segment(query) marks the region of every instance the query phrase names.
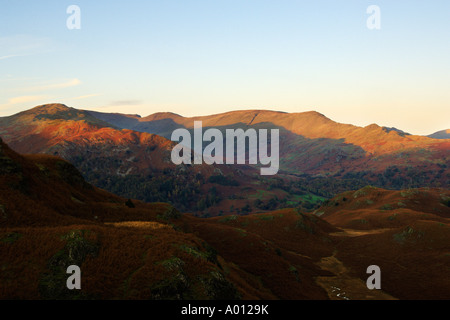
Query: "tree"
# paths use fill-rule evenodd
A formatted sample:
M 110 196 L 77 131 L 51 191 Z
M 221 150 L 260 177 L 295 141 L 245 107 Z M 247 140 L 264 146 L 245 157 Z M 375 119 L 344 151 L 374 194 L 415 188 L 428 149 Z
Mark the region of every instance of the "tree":
M 135 206 L 133 202 L 130 200 L 132 199 L 128 199 L 125 204 L 127 206 L 130 208 L 135 208 Z

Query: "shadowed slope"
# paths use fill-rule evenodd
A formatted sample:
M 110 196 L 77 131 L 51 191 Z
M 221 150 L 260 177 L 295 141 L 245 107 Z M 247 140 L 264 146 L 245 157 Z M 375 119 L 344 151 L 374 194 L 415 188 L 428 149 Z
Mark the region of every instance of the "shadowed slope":
M 386 190 L 368 186 L 357 191 L 351 191 L 343 193 L 327 201 L 324 206 L 316 210 L 316 214 L 337 227 L 365 230 L 369 230 L 379 228 L 392 228 L 406 225 L 410 222 L 420 219 L 444 222 L 450 219 L 450 191 L 445 189 L 433 189 L 425 188 L 396 191 Z
M 0 267 L 0 299 L 302 299 L 448 299 L 450 284 L 445 266 L 449 265 L 450 222 L 450 192 L 443 189 L 412 189 L 398 192 L 369 187 L 339 195 L 318 210 L 315 215 L 288 209 L 247 216 L 234 215 L 205 219 L 180 214 L 170 205 L 161 203 L 147 204 L 134 200 L 131 205 L 124 199 L 93 187 L 85 182 L 79 172 L 70 164 L 57 157 L 44 155 L 20 156 L 0 141 Z M 74 263 L 82 268 L 82 291 L 66 290 L 66 267 Z M 365 285 L 367 266 L 376 264 L 381 268 L 382 290 L 370 291 Z
M 205 242 L 192 234 L 187 234 L 174 229 L 171 222 L 181 216 L 172 206 L 163 203 L 145 204 L 133 199 L 133 206 L 129 205 L 129 201 L 96 188 L 86 183 L 79 172 L 71 165 L 60 158 L 44 155 L 21 156 L 13 151 L 0 140 L 0 254 L 1 258 L 0 289 L 0 299 L 192 299 L 239 299 L 245 289 L 237 289 L 222 270 L 229 265 L 220 257 L 207 251 Z M 66 270 L 69 265 L 78 265 L 82 271 L 82 290 L 68 290 L 66 286 L 67 275 Z M 252 286 L 241 279 L 240 284 L 246 287 Z
M 436 139 L 450 139 L 450 129 L 445 130 L 439 131 L 433 134 L 429 135 L 428 136 L 428 137 Z
M 367 277 L 366 268 L 370 265 L 377 265 L 381 268 L 382 289 L 395 297 L 402 299 L 449 299 L 450 278 L 448 276 L 448 266 L 450 262 L 450 191 L 443 189 L 430 189 L 426 188 L 397 191 L 391 191 L 370 187 L 366 187 L 354 192 L 346 192 L 332 199 L 315 213 L 331 224 L 345 229 L 332 235 L 338 243 L 334 257 L 350 268 L 349 274 L 363 279 Z

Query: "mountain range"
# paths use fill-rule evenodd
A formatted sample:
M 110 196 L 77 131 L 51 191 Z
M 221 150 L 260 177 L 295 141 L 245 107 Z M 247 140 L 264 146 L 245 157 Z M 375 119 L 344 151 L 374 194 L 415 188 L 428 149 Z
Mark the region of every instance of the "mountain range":
M 381 187 L 400 188 L 418 186 L 410 184 L 417 180 L 410 177 L 428 172 L 422 184 L 448 186 L 448 168 L 450 140 L 437 140 L 432 138 L 408 134 L 399 129 L 382 127 L 375 124 L 364 127 L 338 123 L 317 112 L 289 113 L 258 110 L 245 110 L 207 116 L 186 118 L 173 113 L 157 113 L 143 118 L 135 115 L 111 114 L 95 112 L 89 112 L 95 117 L 119 127 L 159 135 L 170 139 L 172 131 L 179 128 L 193 129 L 194 121 L 202 121 L 204 128 L 216 128 L 221 129 L 238 127 L 243 129 L 252 128 L 280 128 L 280 156 L 281 170 L 286 173 L 295 174 L 319 175 L 331 177 L 358 177 Z
M 318 112 L 290 113 L 256 110 L 237 111 L 208 116 L 186 118 L 173 113 L 156 113 L 146 117 L 113 113 L 102 113 L 71 108 L 61 104 L 50 104 L 36 107 L 14 115 L 0 118 L 0 136 L 15 150 L 21 153 L 39 153 L 59 156 L 74 164 L 88 182 L 121 196 L 150 202 L 155 201 L 170 202 L 180 210 L 205 216 L 232 213 L 244 214 L 296 206 L 306 210 L 315 210 L 321 201 L 353 188 L 360 188 L 369 185 L 396 190 L 415 187 L 440 187 L 449 188 L 450 175 L 449 160 L 450 140 L 411 135 L 398 129 L 382 127 L 375 124 L 365 127 L 336 123 Z M 184 165 L 176 166 L 171 162 L 170 155 L 175 142 L 170 141 L 172 131 L 181 127 L 193 131 L 194 121 L 202 121 L 204 129 L 215 128 L 223 131 L 228 128 L 280 129 L 280 170 L 278 175 L 271 177 L 259 176 L 257 165 Z

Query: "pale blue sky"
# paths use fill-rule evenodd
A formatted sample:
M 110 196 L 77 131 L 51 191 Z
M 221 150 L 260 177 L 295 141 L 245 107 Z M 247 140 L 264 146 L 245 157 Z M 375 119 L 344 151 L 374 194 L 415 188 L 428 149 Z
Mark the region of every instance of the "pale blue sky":
M 290 112 L 316 110 L 336 121 L 364 126 L 372 123 L 396 127 L 415 134 L 428 134 L 450 127 L 450 4 L 449 0 L 417 1 L 406 0 L 386 1 L 345 0 L 340 1 L 242 0 L 76 1 L 48 1 L 0 0 L 0 116 L 9 115 L 44 103 L 59 102 L 73 107 L 109 112 L 137 113 L 144 116 L 159 111 L 170 111 L 187 116 L 211 114 L 239 109 L 269 109 Z M 378 5 L 381 10 L 381 30 L 369 30 L 366 25 L 368 5 Z M 67 30 L 67 7 L 73 4 L 81 8 L 81 30 Z

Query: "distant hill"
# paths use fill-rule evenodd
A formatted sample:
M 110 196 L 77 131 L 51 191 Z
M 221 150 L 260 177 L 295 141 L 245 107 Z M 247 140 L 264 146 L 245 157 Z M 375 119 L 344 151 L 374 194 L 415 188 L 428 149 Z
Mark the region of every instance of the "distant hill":
M 395 128 L 381 127 L 375 124 L 370 125 L 363 128 L 352 125 L 334 122 L 322 114 L 314 111 L 298 113 L 290 113 L 262 110 L 241 110 L 207 116 L 191 117 L 185 117 L 172 113 L 157 113 L 144 117 L 139 117 L 124 115 L 103 113 L 88 111 L 95 117 L 115 125 L 120 125 L 129 129 L 157 134 L 170 138 L 169 134 L 178 127 L 193 128 L 194 121 L 202 121 L 204 127 L 219 127 L 232 126 L 239 124 L 249 127 L 263 124 L 267 126 L 282 128 L 291 133 L 310 139 L 332 139 L 337 140 L 344 139 L 345 144 L 352 144 L 360 147 L 366 152 L 372 154 L 382 154 L 391 152 L 400 146 L 404 150 L 416 144 L 431 145 L 433 142 L 421 136 L 413 136 Z M 162 122 L 165 126 L 159 126 Z
M 202 121 L 205 129 L 211 127 L 223 130 L 227 128 L 276 128 L 280 129 L 280 154 L 281 170 L 293 174 L 321 176 L 363 180 L 363 185 L 368 184 L 398 189 L 410 187 L 431 186 L 449 186 L 450 166 L 446 166 L 450 161 L 450 143 L 446 141 L 438 141 L 427 137 L 411 135 L 397 128 L 381 127 L 375 124 L 364 127 L 338 123 L 317 112 L 289 113 L 261 110 L 241 110 L 207 116 L 193 117 L 184 117 L 171 113 L 157 113 L 144 117 L 102 113 L 89 111 L 96 118 L 124 128 L 161 135 L 169 139 L 174 129 L 181 128 L 192 130 L 194 121 Z
M 439 131 L 433 134 L 427 136 L 434 139 L 450 139 L 450 129 L 445 130 Z

